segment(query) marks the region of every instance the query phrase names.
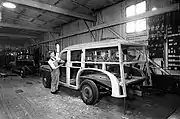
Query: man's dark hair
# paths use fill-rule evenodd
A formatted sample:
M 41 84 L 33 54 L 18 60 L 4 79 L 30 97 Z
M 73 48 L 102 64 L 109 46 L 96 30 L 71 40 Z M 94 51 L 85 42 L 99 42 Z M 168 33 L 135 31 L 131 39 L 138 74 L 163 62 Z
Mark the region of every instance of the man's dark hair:
M 55 50 L 51 51 L 48 52 L 49 56 L 50 56 L 50 55 L 53 51 L 55 55 L 56 52 L 54 51 Z

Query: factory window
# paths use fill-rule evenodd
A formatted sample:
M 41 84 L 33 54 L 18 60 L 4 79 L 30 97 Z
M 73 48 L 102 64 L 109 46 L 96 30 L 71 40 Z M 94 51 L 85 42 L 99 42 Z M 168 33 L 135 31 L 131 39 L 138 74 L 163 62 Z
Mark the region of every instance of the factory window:
M 126 25 L 126 31 L 127 33 L 131 33 L 135 32 L 135 22 L 133 20 L 132 22 L 128 22 Z
M 138 32 L 146 30 L 146 19 L 142 19 L 138 20 L 129 22 L 126 23 L 126 31 L 127 33 L 131 33 Z M 132 5 L 126 8 L 126 17 L 129 17 L 141 14 L 145 12 L 146 12 L 146 1 L 142 1 L 144 2 L 137 3 L 136 5 Z
M 136 5 L 136 15 L 141 14 L 145 12 L 146 12 L 146 1 L 142 1 L 144 2 L 141 2 L 137 4 Z
M 137 20 L 136 23 L 136 32 L 138 32 L 146 30 L 146 19 L 140 19 L 142 20 Z
M 126 17 L 135 16 L 135 5 L 132 5 L 128 7 L 126 9 Z

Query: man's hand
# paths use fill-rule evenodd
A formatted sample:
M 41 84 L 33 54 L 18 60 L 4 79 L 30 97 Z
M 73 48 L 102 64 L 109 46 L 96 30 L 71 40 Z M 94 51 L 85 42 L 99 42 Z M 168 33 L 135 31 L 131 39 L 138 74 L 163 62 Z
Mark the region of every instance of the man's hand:
M 59 63 L 64 64 L 66 62 L 64 60 L 60 60 Z
M 60 66 L 59 64 L 56 68 L 56 69 L 60 67 L 61 65 L 62 67 L 62 63 Z
M 66 63 L 64 62 L 66 61 L 62 60 L 59 62 Z

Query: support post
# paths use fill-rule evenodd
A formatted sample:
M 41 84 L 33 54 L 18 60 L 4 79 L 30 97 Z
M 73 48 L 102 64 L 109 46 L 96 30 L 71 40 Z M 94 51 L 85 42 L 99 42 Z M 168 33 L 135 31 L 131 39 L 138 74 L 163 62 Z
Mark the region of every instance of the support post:
M 89 33 L 90 33 L 94 40 L 95 42 L 96 40 L 94 34 L 93 34 L 88 25 L 86 21 L 83 19 L 83 20 L 85 24 L 88 29 Z

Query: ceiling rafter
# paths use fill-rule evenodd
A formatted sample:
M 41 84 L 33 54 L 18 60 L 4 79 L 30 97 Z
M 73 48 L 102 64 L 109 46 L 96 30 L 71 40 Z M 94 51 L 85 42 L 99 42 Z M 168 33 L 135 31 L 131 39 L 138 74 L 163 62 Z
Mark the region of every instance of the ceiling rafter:
M 45 23 L 41 25 L 39 24 L 34 23 L 36 22 L 32 22 L 36 19 L 34 18 L 32 18 L 32 17 L 25 14 L 21 14 L 21 16 L 19 16 L 19 15 L 20 14 L 15 11 L 7 10 L 7 12 L 12 12 L 18 15 L 16 16 L 18 17 L 14 18 L 16 19 L 8 17 L 5 19 L 13 20 L 14 25 L 15 23 L 15 22 L 19 21 L 23 23 L 28 25 L 39 26 L 45 26 L 48 22 L 52 22 L 56 19 L 57 19 L 62 22 L 64 23 L 68 23 L 69 22 L 65 20 L 60 18 L 61 17 L 57 17 L 55 16 L 50 14 L 46 14 L 46 16 L 53 18 L 52 20 L 46 22 L 46 21 L 36 18 L 38 20 L 42 22 L 43 22 Z M 43 11 L 35 10 L 37 11 L 33 11 L 39 14 L 43 14 Z M 24 20 L 20 18 L 23 17 L 21 18 L 25 17 L 27 19 L 28 17 L 29 20 Z
M 113 0 L 107 0 L 111 3 L 114 4 L 117 3 Z
M 0 37 L 11 37 L 15 38 L 14 37 L 19 38 L 23 38 L 34 39 L 38 37 L 29 35 L 18 34 L 14 34 L 4 33 L 0 33 Z
M 36 23 L 32 23 L 30 20 L 33 19 L 35 19 L 30 16 L 23 14 L 21 13 L 25 13 L 26 9 L 25 10 L 19 13 L 18 13 L 15 11 L 7 10 L 7 12 L 12 12 L 16 14 L 17 14 L 17 16 L 15 20 L 14 21 L 14 22 L 19 20 L 21 16 L 22 17 L 26 18 L 31 19 L 26 21 L 29 23 L 27 24 L 31 24 L 38 25 Z M 37 19 L 40 20 L 38 21 L 45 22 L 44 20 Z M 25 21 L 24 19 L 23 21 Z M 21 15 L 20 16 L 20 14 L 21 14 Z M 12 19 L 13 19 L 13 18 L 12 17 Z
M 37 14 L 44 15 L 44 13 L 46 17 L 47 16 L 53 18 L 53 20 L 50 21 L 53 21 L 55 19 L 57 19 L 62 22 L 64 23 L 68 23 L 68 21 L 63 19 L 64 18 L 57 17 L 53 15 L 50 14 L 45 14 L 45 11 L 36 10 L 33 12 L 39 13 Z M 39 16 L 35 18 L 32 18 L 32 20 L 35 19 L 33 20 L 37 19 L 41 21 L 43 21 L 43 20 L 38 19 L 38 17 L 41 17 Z M 45 22 L 44 25 L 48 23 L 45 21 L 43 22 Z
M 75 0 L 69 0 L 72 2 L 88 10 L 93 13 L 94 13 L 94 10 L 90 8 L 85 5 L 82 4 Z
M 58 19 L 59 20 L 65 23 L 68 23 L 68 21 L 63 19 L 63 18 L 53 16 L 53 15 L 48 14 L 48 16 L 46 13 L 46 16 L 53 17 L 56 19 L 57 17 Z M 36 11 L 38 12 L 42 15 L 46 12 Z
M 52 12 L 61 14 L 69 16 L 78 18 L 87 20 L 94 21 L 96 20 L 95 17 L 88 15 L 80 13 L 79 13 L 65 9 L 51 5 L 43 3 L 37 2 L 30 0 L 9 0 L 7 1 L 12 2 L 18 4 L 25 5 L 30 7 L 34 7 L 35 8 L 44 10 Z
M 16 18 L 13 22 L 15 23 L 16 20 L 20 18 L 23 13 L 25 13 L 26 10 L 22 10 L 17 16 Z
M 41 16 L 43 15 L 40 14 L 36 17 L 31 19 L 30 22 L 33 22 Z
M 48 29 L 35 27 L 25 26 L 13 24 L 6 23 L 2 23 L 1 21 L 0 26 L 1 27 L 5 27 L 12 28 L 23 29 L 36 31 L 49 32 L 58 32 L 60 31 L 55 31 L 52 29 Z
M 53 5 L 57 5 L 60 1 L 61 0 L 57 0 L 56 3 L 55 1 Z
M 19 22 L 23 24 L 29 25 L 33 26 L 32 25 L 35 27 L 41 26 L 40 25 L 35 23 L 29 22 L 25 20 L 21 19 L 15 19 L 8 17 L 7 19 L 6 17 L 6 21 L 3 22 L 8 23 L 7 20 L 14 20 L 12 21 L 14 21 L 13 24 L 16 24 L 16 22 Z
M 38 20 L 42 22 L 43 22 L 45 23 L 40 26 L 44 26 L 45 25 L 49 22 L 51 22 L 55 20 L 56 19 L 57 19 L 62 22 L 64 23 L 68 23 L 68 21 L 59 16 L 58 17 L 51 14 L 45 14 L 45 13 L 47 12 L 40 10 L 34 10 L 32 11 L 38 14 L 43 15 L 44 15 L 48 17 L 53 18 L 52 20 L 48 21 L 43 20 L 39 18 L 38 17 L 34 18 L 26 14 L 21 15 L 21 17 L 26 17 L 30 19 L 26 21 L 28 21 L 28 25 L 29 24 L 39 25 L 33 22 L 33 21 L 37 19 Z M 15 11 L 9 10 L 7 8 L 7 12 L 12 12 L 17 14 L 18 15 L 20 14 Z M 23 11 L 27 11 L 27 10 L 25 6 L 21 6 L 24 7 L 25 10 Z M 18 19 L 14 20 L 14 21 L 18 21 L 16 20 Z

